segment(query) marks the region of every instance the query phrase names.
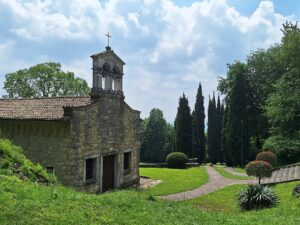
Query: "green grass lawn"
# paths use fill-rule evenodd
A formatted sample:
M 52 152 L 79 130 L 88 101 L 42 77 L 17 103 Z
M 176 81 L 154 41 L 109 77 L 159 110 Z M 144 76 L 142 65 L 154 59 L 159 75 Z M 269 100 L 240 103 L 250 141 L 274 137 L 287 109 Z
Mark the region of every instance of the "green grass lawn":
M 208 182 L 208 175 L 204 167 L 195 167 L 187 169 L 179 169 L 157 168 L 140 168 L 140 175 L 149 177 L 156 180 L 162 180 L 162 183 L 158 184 L 158 185 L 143 191 L 141 191 L 145 194 L 153 195 L 155 196 L 171 194 L 184 191 L 190 190 L 198 187 Z
M 300 199 L 292 198 L 290 193 L 297 182 L 277 185 L 275 189 L 281 199 L 281 203 L 276 207 L 259 211 L 247 212 L 240 212 L 236 207 L 235 196 L 240 187 L 236 186 L 224 189 L 192 201 L 181 202 L 177 202 L 158 200 L 155 201 L 149 200 L 147 195 L 142 195 L 138 192 L 134 190 L 127 190 L 113 192 L 100 195 L 82 193 L 74 191 L 73 189 L 60 186 L 46 186 L 14 179 L 0 177 L 0 224 L 23 224 L 32 225 L 41 224 L 45 225 L 56 224 L 87 224 L 120 225 L 204 225 L 212 225 L 267 225 L 299 225 L 300 203 Z
M 245 169 L 243 168 L 235 167 L 234 170 L 235 171 L 239 173 L 246 173 Z
M 300 182 L 291 182 L 289 183 L 279 184 L 273 187 L 280 199 L 280 202 L 278 206 L 266 209 L 249 211 L 250 212 L 241 212 L 237 205 L 237 200 L 236 195 L 247 185 L 235 185 L 224 188 L 212 193 L 192 200 L 186 201 L 185 204 L 191 205 L 199 209 L 199 210 L 224 212 L 228 214 L 229 217 L 235 217 L 235 221 L 240 220 L 247 220 L 252 221 L 252 224 L 300 224 L 300 198 L 296 198 L 291 195 L 293 188 Z
M 224 168 L 220 166 L 214 166 L 214 167 L 223 177 L 231 179 L 244 180 L 246 180 L 253 179 L 248 176 L 242 176 L 234 175 L 224 170 Z

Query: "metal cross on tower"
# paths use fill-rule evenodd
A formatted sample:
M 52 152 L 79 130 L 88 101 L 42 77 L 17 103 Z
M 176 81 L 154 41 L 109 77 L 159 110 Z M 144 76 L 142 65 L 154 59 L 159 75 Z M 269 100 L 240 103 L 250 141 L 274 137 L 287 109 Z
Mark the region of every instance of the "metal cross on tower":
M 107 34 L 104 35 L 107 36 L 108 42 L 108 48 L 109 46 L 109 38 L 111 38 L 110 33 L 109 35 L 109 31 Z

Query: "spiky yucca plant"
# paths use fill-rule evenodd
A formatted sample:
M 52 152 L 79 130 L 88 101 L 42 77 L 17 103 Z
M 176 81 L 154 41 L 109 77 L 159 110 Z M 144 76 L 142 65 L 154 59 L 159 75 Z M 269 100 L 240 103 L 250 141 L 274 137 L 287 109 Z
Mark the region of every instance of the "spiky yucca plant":
M 271 187 L 255 184 L 256 185 L 250 184 L 243 190 L 238 194 L 238 203 L 241 210 L 246 210 L 259 209 L 269 207 L 276 205 L 279 201 L 279 199 Z

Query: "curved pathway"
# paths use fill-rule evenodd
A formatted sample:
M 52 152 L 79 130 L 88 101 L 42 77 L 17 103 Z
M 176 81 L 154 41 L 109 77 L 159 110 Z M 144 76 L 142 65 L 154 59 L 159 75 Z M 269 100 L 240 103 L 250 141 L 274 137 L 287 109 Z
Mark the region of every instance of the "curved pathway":
M 198 188 L 188 191 L 173 194 L 169 195 L 161 196 L 158 198 L 169 200 L 173 200 L 178 201 L 196 198 L 202 195 L 204 195 L 213 192 L 217 190 L 231 185 L 240 184 L 247 184 L 252 183 L 256 180 L 238 180 L 225 178 L 218 173 L 213 167 L 209 166 L 205 166 L 207 172 L 209 177 L 209 181 L 205 184 Z

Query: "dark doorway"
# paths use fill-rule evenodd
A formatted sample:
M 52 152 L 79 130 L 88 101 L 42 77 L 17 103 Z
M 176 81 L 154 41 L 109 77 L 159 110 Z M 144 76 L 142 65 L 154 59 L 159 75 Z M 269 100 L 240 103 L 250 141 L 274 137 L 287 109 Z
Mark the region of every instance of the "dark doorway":
M 103 170 L 102 187 L 102 192 L 103 192 L 114 189 L 114 155 L 111 155 L 103 157 Z

